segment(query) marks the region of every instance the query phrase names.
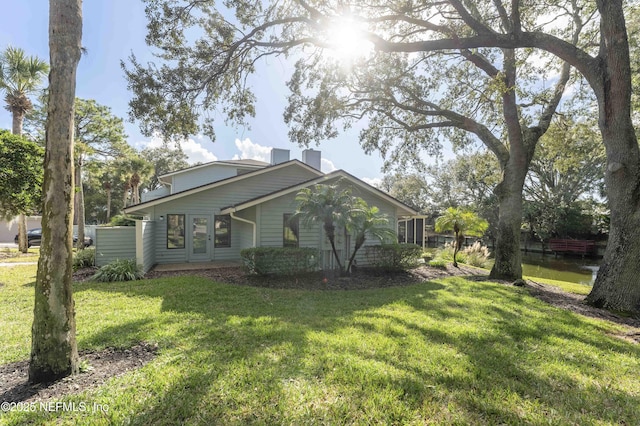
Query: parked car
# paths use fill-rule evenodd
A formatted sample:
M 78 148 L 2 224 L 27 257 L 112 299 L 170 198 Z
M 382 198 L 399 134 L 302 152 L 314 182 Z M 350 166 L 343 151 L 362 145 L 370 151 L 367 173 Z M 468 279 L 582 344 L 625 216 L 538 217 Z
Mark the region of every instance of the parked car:
M 36 228 L 28 230 L 27 235 L 28 243 L 28 247 L 35 246 L 40 246 L 41 244 L 42 232 L 42 228 Z M 93 242 L 92 238 L 88 236 L 85 236 L 84 241 L 84 246 L 87 247 L 92 246 Z M 78 238 L 76 234 L 73 237 L 73 241 L 74 247 L 77 242 Z M 18 244 L 18 235 L 16 235 L 14 239 L 15 244 Z

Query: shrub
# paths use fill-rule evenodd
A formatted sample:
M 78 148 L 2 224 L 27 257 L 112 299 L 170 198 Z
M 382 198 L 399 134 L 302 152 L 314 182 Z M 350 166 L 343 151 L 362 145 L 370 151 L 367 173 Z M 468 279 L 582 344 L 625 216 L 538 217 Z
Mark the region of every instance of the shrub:
M 74 254 L 73 261 L 73 270 L 76 271 L 81 268 L 90 267 L 94 266 L 95 262 L 95 249 L 85 249 L 83 250 L 79 250 Z
M 428 263 L 429 266 L 434 268 L 445 269 L 448 262 L 442 259 L 433 259 L 435 260 L 430 260 Z
M 112 217 L 110 221 L 108 226 L 135 226 L 135 219 L 131 217 L 124 215 L 117 215 Z
M 473 245 L 467 247 L 461 252 L 465 258 L 463 262 L 473 266 L 484 268 L 487 266 L 490 254 L 488 247 L 482 246 L 480 242 L 476 241 Z
M 445 243 L 443 247 L 437 250 L 436 251 L 433 257 L 434 260 L 438 260 L 448 262 L 452 262 L 453 260 L 454 245 L 452 241 L 451 243 Z M 464 263 L 463 258 L 462 252 L 458 252 L 458 260 Z
M 271 247 L 258 247 L 254 248 L 243 249 L 240 254 L 244 264 L 250 273 L 261 275 L 275 274 L 276 275 L 291 275 L 301 273 L 310 272 L 316 269 L 318 265 L 318 250 L 311 248 Z
M 482 246 L 480 242 L 476 241 L 473 245 L 469 246 L 458 252 L 457 257 L 458 262 L 474 266 L 483 268 L 487 266 L 490 253 L 486 246 Z M 454 250 L 453 243 L 446 243 L 443 248 L 439 249 L 434 256 L 434 260 L 439 260 L 447 262 L 453 261 L 453 254 Z
M 103 282 L 128 281 L 141 279 L 144 275 L 141 266 L 137 264 L 135 259 L 119 259 L 103 266 L 95 273 L 91 279 L 92 281 Z
M 390 271 L 411 269 L 418 265 L 418 260 L 422 255 L 422 247 L 412 244 L 385 244 L 374 246 L 366 246 L 365 253 L 370 264 L 375 267 Z

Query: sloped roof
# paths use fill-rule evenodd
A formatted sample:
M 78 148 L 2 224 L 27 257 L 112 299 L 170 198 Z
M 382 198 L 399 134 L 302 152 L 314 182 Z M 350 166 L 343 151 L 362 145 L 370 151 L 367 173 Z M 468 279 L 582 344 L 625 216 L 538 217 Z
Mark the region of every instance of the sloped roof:
M 181 173 L 215 165 L 230 166 L 240 166 L 254 168 L 265 168 L 271 165 L 269 163 L 257 160 L 249 159 L 240 159 L 238 160 L 232 160 L 216 161 L 199 164 L 185 168 L 166 173 L 158 177 L 163 178 L 173 176 Z
M 194 194 L 214 188 L 240 181 L 247 178 L 283 168 L 295 166 L 304 168 L 319 176 L 323 176 L 323 173 L 308 165 L 296 159 L 290 161 L 262 168 L 249 172 L 195 187 L 158 198 L 134 205 L 126 207 L 124 210 L 125 214 L 143 210 L 145 208 L 153 206 Z
M 409 215 L 417 215 L 419 212 L 383 191 L 373 186 L 342 170 L 336 170 L 336 171 L 284 188 L 275 191 L 268 194 L 253 198 L 234 205 L 225 207 L 221 209 L 221 214 L 226 214 L 232 212 L 239 211 L 291 193 L 296 192 L 303 188 L 316 184 L 320 184 L 334 179 L 338 177 L 346 179 L 351 182 L 373 194 L 389 202 L 399 208 L 403 210 Z
M 215 163 L 222 164 L 226 164 L 239 165 L 250 166 L 267 167 L 271 165 L 270 163 L 252 159 L 240 159 L 236 160 L 230 160 L 218 161 Z

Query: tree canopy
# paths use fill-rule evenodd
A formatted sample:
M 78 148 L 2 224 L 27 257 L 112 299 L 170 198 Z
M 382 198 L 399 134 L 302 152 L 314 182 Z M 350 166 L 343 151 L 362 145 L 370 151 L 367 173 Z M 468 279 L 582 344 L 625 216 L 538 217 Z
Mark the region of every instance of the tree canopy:
M 29 112 L 33 106 L 29 96 L 36 92 L 39 88 L 43 79 L 49 71 L 49 67 L 47 63 L 34 56 L 27 56 L 23 49 L 8 46 L 0 55 L 0 90 L 5 90 L 5 101 L 7 105 L 7 109 L 12 112 L 13 120 L 13 133 L 18 134 L 22 134 L 22 121 L 25 114 Z
M 13 134 L 6 130 L 0 130 L 0 183 L 0 217 L 11 218 L 21 213 L 32 213 L 39 210 L 41 206 L 42 182 L 43 178 L 42 165 L 44 154 L 43 148 L 21 136 Z

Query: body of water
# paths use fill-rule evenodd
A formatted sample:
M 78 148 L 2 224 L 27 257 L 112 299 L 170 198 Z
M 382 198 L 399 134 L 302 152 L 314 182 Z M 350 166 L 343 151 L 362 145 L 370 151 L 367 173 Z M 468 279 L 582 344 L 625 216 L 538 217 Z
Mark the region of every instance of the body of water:
M 564 281 L 588 285 L 592 285 L 594 281 L 599 265 L 599 259 L 572 257 L 561 257 L 555 258 L 554 255 L 527 254 L 523 256 L 523 275 L 534 277 Z

